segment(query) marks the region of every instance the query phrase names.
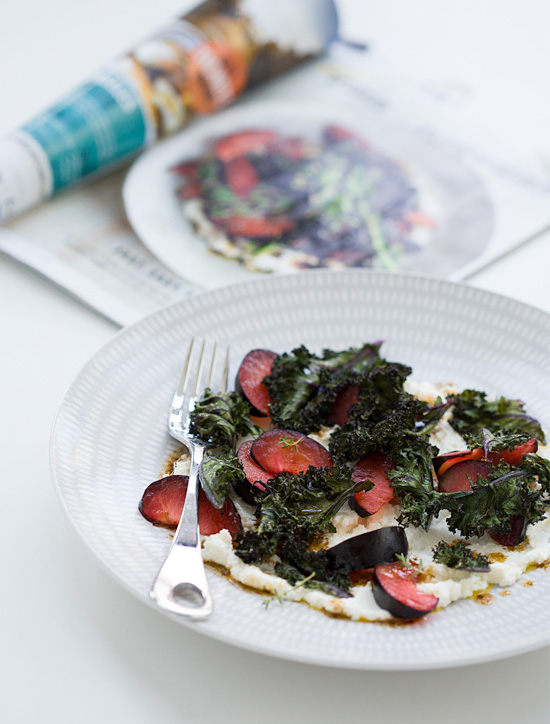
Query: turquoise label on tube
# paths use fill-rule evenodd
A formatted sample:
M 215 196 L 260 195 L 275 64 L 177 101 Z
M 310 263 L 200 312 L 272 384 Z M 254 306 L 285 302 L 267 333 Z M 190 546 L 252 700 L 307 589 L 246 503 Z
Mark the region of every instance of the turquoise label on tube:
M 148 126 L 137 89 L 118 72 L 105 71 L 100 75 L 84 84 L 55 105 L 26 125 L 22 129 L 34 138 L 44 150 L 49 159 L 53 173 L 54 191 L 64 188 L 90 174 L 132 154 L 144 146 L 148 139 Z

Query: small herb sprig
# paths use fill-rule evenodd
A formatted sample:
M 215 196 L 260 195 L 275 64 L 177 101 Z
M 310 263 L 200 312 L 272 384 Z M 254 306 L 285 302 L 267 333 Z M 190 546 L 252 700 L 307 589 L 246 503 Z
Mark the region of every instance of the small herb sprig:
M 315 577 L 316 573 L 314 571 L 306 577 L 298 581 L 293 585 L 289 589 L 283 593 L 277 593 L 272 595 L 265 599 L 262 603 L 267 609 L 270 604 L 276 601 L 282 604 L 287 598 L 289 593 L 298 589 L 304 586 Z

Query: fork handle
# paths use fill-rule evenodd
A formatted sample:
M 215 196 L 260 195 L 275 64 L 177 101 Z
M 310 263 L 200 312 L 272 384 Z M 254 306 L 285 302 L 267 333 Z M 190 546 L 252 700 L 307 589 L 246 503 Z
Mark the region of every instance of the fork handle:
M 168 611 L 195 620 L 205 619 L 212 613 L 213 603 L 206 577 L 202 556 L 198 520 L 198 495 L 199 491 L 198 472 L 204 453 L 204 447 L 195 444 L 190 445 L 191 460 L 188 484 L 183 511 L 171 548 L 152 586 L 150 596 L 159 606 Z

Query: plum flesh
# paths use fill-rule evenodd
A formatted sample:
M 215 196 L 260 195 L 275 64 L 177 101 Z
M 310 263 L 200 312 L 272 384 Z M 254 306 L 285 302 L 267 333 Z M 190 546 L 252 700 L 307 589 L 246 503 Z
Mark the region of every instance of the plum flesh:
M 178 526 L 182 513 L 188 486 L 188 476 L 182 475 L 171 475 L 152 482 L 144 492 L 139 505 L 140 512 L 147 520 L 156 525 L 174 529 Z M 233 538 L 242 528 L 242 523 L 238 512 L 233 502 L 228 497 L 219 511 L 210 502 L 201 488 L 199 494 L 199 529 L 201 534 L 207 536 L 219 533 L 222 529 L 227 529 Z
M 374 597 L 378 605 L 395 617 L 408 620 L 420 618 L 436 608 L 439 599 L 432 595 L 420 591 L 415 584 L 414 579 L 418 573 L 416 566 L 405 566 L 400 562 L 379 564 L 374 568 L 373 587 Z
M 277 474 L 284 472 L 297 474 L 307 471 L 310 466 L 318 468 L 330 468 L 333 464 L 330 454 L 321 444 L 299 432 L 275 428 L 265 432 L 254 441 L 250 450 L 252 459 L 272 477 Z
M 354 493 L 350 501 L 350 505 L 362 518 L 375 513 L 384 505 L 391 500 L 394 494 L 386 471 L 392 469 L 393 465 L 392 460 L 381 453 L 372 453 L 360 459 L 356 465 L 352 477 L 353 482 L 370 482 L 374 485 L 368 490 L 360 490 Z
M 263 382 L 265 378 L 271 371 L 272 365 L 277 356 L 275 352 L 262 349 L 256 349 L 250 351 L 243 359 L 239 368 L 236 379 L 236 388 L 248 401 L 253 409 L 251 412 L 254 416 L 269 416 L 269 404 L 270 400 L 267 388 Z

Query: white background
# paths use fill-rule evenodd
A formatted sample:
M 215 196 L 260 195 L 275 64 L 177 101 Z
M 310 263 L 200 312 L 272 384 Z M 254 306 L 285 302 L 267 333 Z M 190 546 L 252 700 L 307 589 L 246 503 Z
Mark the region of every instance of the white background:
M 254 723 L 395 719 L 426 724 L 462 722 L 548 724 L 549 648 L 501 661 L 459 669 L 401 674 L 333 670 L 280 661 L 241 651 L 205 638 L 160 616 L 124 591 L 99 568 L 68 523 L 49 479 L 48 432 L 64 391 L 84 363 L 117 329 L 7 257 L 0 257 L 0 448 L 3 513 L 0 528 L 0 554 L 2 558 L 0 719 L 8 724 L 34 721 L 66 723 L 117 722 Z M 413 75 L 473 83 L 478 92 L 473 112 L 500 134 L 536 152 L 547 146 L 550 121 L 544 99 L 547 94 L 549 10 L 545 0 L 465 0 L 455 3 L 428 0 L 349 1 L 341 3 L 344 35 L 369 40 L 374 50 Z M 108 0 L 85 2 L 20 0 L 2 8 L 0 28 L 0 135 L 27 119 L 109 59 L 191 3 L 161 0 L 149 3 Z M 471 279 L 471 283 L 550 310 L 548 286 L 549 234 L 526 244 Z

